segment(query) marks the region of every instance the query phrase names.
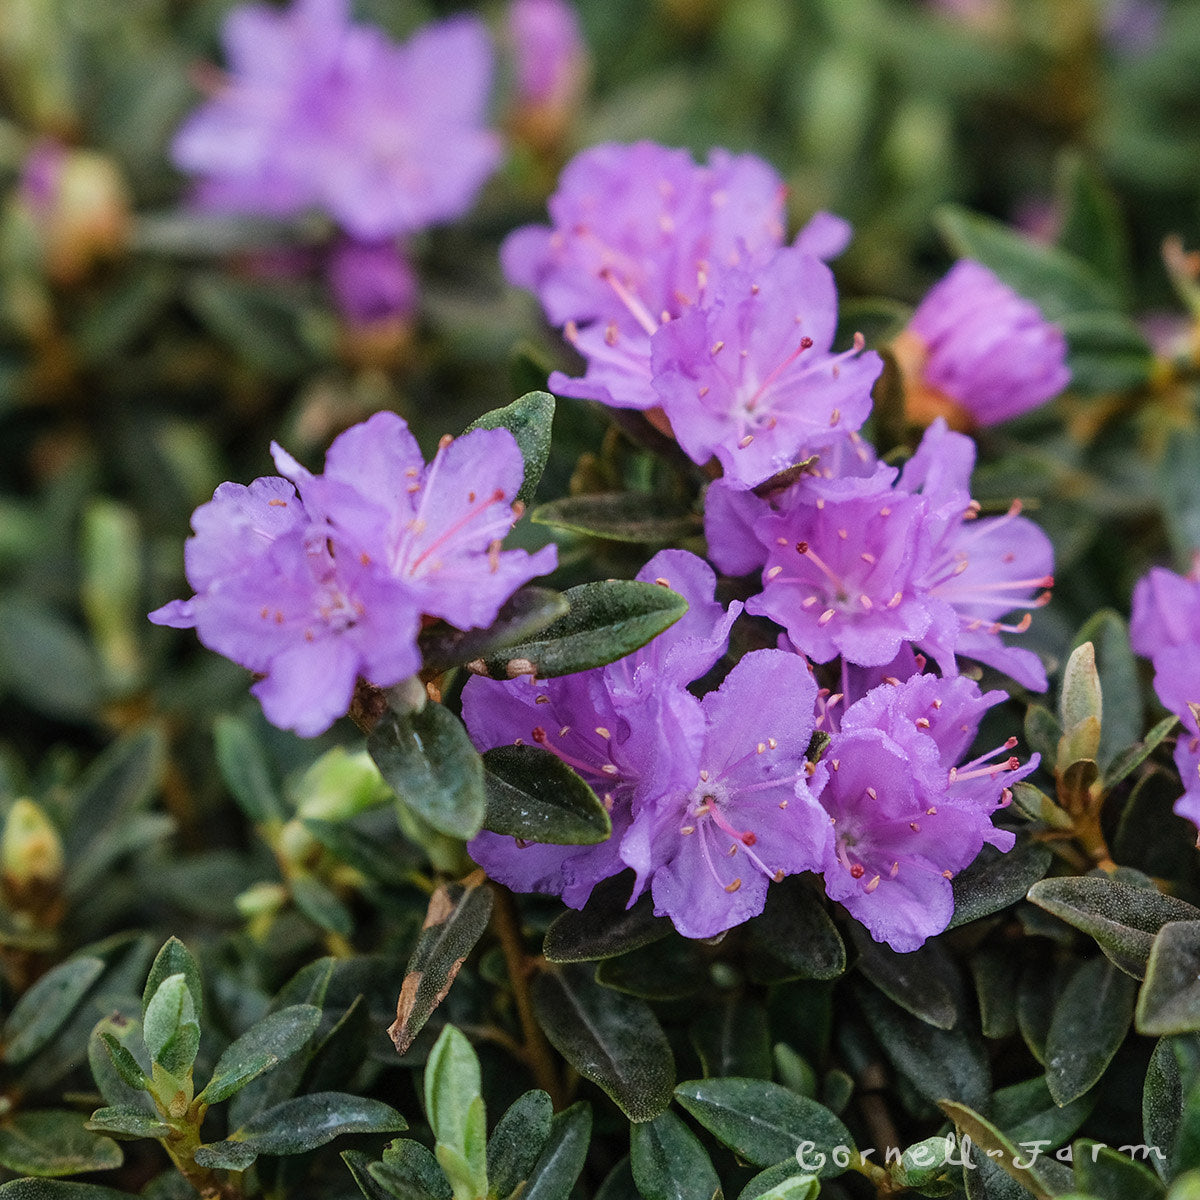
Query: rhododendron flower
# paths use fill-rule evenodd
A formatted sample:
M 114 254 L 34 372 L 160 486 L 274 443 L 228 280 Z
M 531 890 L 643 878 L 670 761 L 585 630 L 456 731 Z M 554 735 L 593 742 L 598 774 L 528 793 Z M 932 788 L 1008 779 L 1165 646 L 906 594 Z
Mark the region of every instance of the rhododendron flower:
M 364 328 L 385 321 L 402 321 L 412 315 L 417 303 L 418 286 L 415 273 L 402 252 L 393 241 L 367 243 L 346 239 L 332 247 L 325 267 L 329 286 L 338 311 L 351 327 Z
M 456 440 L 445 439 L 428 467 L 401 417 L 382 412 L 339 436 L 329 448 L 324 475 L 312 475 L 276 445 L 273 449 L 282 477 L 263 477 L 247 487 L 226 483 L 193 516 L 194 535 L 185 548 L 186 575 L 196 594 L 158 609 L 149 618 L 157 623 L 195 629 L 204 644 L 264 677 L 253 688 L 271 722 L 311 737 L 347 711 L 358 675 L 381 688 L 395 684 L 421 668 L 415 639 L 423 615 L 440 617 L 461 628 L 489 625 L 513 590 L 556 565 L 554 546 L 534 553 L 501 550 L 501 541 L 515 519 L 512 503 L 525 473 L 520 451 L 508 430 L 477 430 Z
M 946 408 L 946 398 L 975 425 L 992 425 L 1037 407 L 1063 390 L 1070 381 L 1065 337 L 1059 327 L 1046 320 L 1037 306 L 1017 294 L 984 266 L 971 260 L 960 260 L 925 297 L 893 347 L 905 373 L 910 409 L 918 418 Z
M 198 203 L 215 210 L 291 216 L 313 209 L 325 212 L 353 237 L 372 242 L 460 216 L 469 206 L 502 154 L 498 136 L 484 126 L 492 72 L 492 49 L 483 24 L 465 16 L 429 26 L 403 45 L 392 44 L 379 29 L 350 22 L 348 0 L 295 0 L 284 12 L 260 4 L 234 7 L 222 30 L 229 74 L 210 99 L 183 123 L 171 149 L 178 168 L 199 178 Z

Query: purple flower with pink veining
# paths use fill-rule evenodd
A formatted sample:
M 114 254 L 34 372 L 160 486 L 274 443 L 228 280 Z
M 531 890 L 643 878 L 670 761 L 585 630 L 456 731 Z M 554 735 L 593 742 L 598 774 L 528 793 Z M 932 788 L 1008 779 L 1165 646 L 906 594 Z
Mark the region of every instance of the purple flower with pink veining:
M 348 0 L 296 0 L 285 12 L 254 4 L 233 8 L 222 31 L 229 72 L 212 97 L 183 122 L 171 149 L 178 168 L 198 178 L 196 201 L 211 210 L 291 216 L 313 209 L 328 213 L 351 237 L 375 242 L 457 217 L 464 213 L 501 156 L 500 140 L 484 125 L 492 72 L 492 52 L 486 29 L 476 19 L 460 17 L 429 26 L 403 45 L 392 44 L 379 29 L 350 22 Z
M 1070 383 L 1065 336 L 1057 325 L 1047 321 L 1038 307 L 1012 290 L 980 263 L 965 259 L 958 262 L 925 296 L 896 345 L 896 353 L 907 371 L 909 390 L 924 387 L 951 399 L 977 425 L 996 424 L 1038 406 L 1060 393 Z
M 277 466 L 286 478 L 266 477 L 246 487 L 227 482 L 193 516 L 194 535 L 185 547 L 185 566 L 194 597 L 165 605 L 149 616 L 156 623 L 195 629 L 202 643 L 263 677 L 252 689 L 272 722 L 308 737 L 320 733 L 347 710 L 359 675 L 381 688 L 393 685 L 421 668 L 416 639 L 423 615 L 440 617 L 461 628 L 488 625 L 513 590 L 556 565 L 554 546 L 532 554 L 500 547 L 515 518 L 513 500 L 523 480 L 523 458 L 508 430 L 479 430 L 442 444 L 428 467 L 404 421 L 393 413 L 380 413 L 336 438 L 328 452 L 324 475 L 311 475 L 278 446 L 272 446 Z

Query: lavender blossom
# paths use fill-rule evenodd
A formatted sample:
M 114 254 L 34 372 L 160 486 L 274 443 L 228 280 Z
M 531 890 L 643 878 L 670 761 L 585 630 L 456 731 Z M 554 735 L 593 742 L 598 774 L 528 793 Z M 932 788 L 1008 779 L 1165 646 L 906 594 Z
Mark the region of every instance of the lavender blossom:
M 177 167 L 200 178 L 196 201 L 213 210 L 292 216 L 314 208 L 328 213 L 350 236 L 375 242 L 462 215 L 502 153 L 498 137 L 483 125 L 491 80 L 492 54 L 486 30 L 476 19 L 458 18 L 427 27 L 402 47 L 392 43 L 376 28 L 350 23 L 347 0 L 297 0 L 283 13 L 261 5 L 243 5 L 231 11 L 222 32 L 230 74 L 213 97 L 183 122 L 172 147 Z
M 900 952 L 910 952 L 947 926 L 954 911 L 950 878 L 974 859 L 985 842 L 1007 851 L 1014 844 L 1014 835 L 991 825 L 991 815 L 1011 799 L 1010 786 L 1037 767 L 1037 754 L 1024 765 L 1010 755 L 1015 739 L 966 763 L 958 762 L 973 742 L 984 711 L 1005 698 L 1004 692 L 981 693 L 971 680 L 920 675 L 879 685 L 847 708 L 824 756 L 830 768 L 819 797 L 833 824 L 833 839 L 823 865 L 827 893 L 867 927 L 873 937 Z
M 343 240 L 332 249 L 326 264 L 328 282 L 337 308 L 346 322 L 353 328 L 363 328 L 387 321 L 403 321 L 411 316 L 417 304 L 417 282 L 415 274 L 402 252 L 392 241 L 372 243 Z
M 1009 419 L 1040 405 L 1060 392 L 1070 383 L 1065 339 L 1059 327 L 1047 321 L 1037 307 L 1017 294 L 980 263 L 962 259 L 924 298 L 894 348 L 906 374 L 912 412 L 940 411 L 947 397 L 973 424 L 986 426 Z
M 500 550 L 501 539 L 515 519 L 511 504 L 523 477 L 522 456 L 507 430 L 480 430 L 443 444 L 428 467 L 404 422 L 393 413 L 380 413 L 338 437 L 328 451 L 325 475 L 313 476 L 275 445 L 276 464 L 287 479 L 267 476 L 247 487 L 226 483 L 193 516 L 194 535 L 185 548 L 186 575 L 196 594 L 189 600 L 172 602 L 149 615 L 155 623 L 195 629 L 202 643 L 263 677 L 253 688 L 271 722 L 309 737 L 321 732 L 348 709 L 358 675 L 383 688 L 414 674 L 421 665 L 415 639 L 424 615 L 441 617 L 461 628 L 489 625 L 512 590 L 556 564 L 554 546 L 533 554 Z
M 586 81 L 588 58 L 577 15 L 567 0 L 513 0 L 508 9 L 507 25 L 514 63 L 514 123 L 520 132 L 536 144 L 552 144 L 560 138 L 568 125 Z

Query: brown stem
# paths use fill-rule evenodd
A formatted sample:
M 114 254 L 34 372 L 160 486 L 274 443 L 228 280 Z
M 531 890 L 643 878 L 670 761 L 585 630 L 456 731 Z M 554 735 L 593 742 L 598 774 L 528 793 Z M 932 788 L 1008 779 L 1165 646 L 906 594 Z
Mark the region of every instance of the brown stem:
M 530 967 L 522 942 L 518 912 L 511 892 L 504 886 L 490 880 L 494 897 L 492 924 L 501 946 L 512 987 L 522 1032 L 523 1056 L 539 1086 L 548 1093 L 556 1111 L 565 1107 L 566 1098 L 549 1044 L 535 1016 L 528 984 Z

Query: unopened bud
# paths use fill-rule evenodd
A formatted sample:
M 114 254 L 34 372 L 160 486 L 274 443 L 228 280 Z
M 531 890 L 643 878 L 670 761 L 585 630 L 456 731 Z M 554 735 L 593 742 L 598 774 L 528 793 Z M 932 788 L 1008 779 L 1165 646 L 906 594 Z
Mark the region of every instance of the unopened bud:
M 0 842 L 0 868 L 2 872 L 4 893 L 15 908 L 37 912 L 47 907 L 58 893 L 64 870 L 64 858 L 61 840 L 57 831 L 40 807 L 28 799 L 17 799 L 9 810 Z
M 392 794 L 366 750 L 349 753 L 342 747 L 336 747 L 323 755 L 307 770 L 294 787 L 293 794 L 300 817 L 336 821 L 348 820 L 360 812 L 388 800 Z

